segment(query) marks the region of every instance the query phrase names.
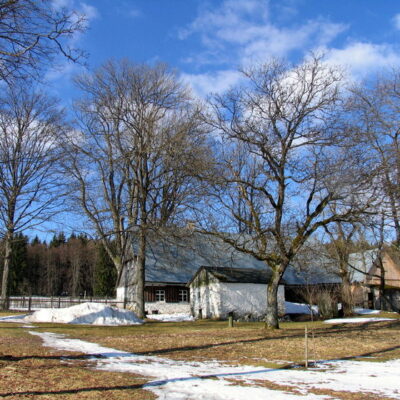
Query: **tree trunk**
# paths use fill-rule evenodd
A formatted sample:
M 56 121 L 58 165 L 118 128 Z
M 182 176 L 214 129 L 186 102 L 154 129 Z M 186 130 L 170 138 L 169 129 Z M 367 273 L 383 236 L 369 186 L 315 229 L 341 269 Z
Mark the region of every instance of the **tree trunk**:
M 342 282 L 341 287 L 341 299 L 343 316 L 346 317 L 353 315 L 353 297 L 351 291 L 351 285 L 347 268 L 347 260 L 341 262 L 342 264 L 340 268 L 340 273 Z
M 9 270 L 11 262 L 12 249 L 12 245 L 13 233 L 8 231 L 5 238 L 5 254 L 3 268 L 2 284 L 1 293 L 0 308 L 6 311 L 7 307 L 7 295 Z
M 272 268 L 272 276 L 270 281 L 267 287 L 267 308 L 265 328 L 269 329 L 279 329 L 278 312 L 278 289 L 281 276 L 280 272 L 274 268 Z
M 146 236 L 141 228 L 139 231 L 139 243 L 138 252 L 135 263 L 134 282 L 133 299 L 133 308 L 135 312 L 139 318 L 144 318 L 145 316 L 144 290 L 145 280 L 145 276 Z
M 381 271 L 380 276 L 379 294 L 380 300 L 380 309 L 382 312 L 385 308 L 385 272 L 382 257 L 380 254 L 379 259 L 379 266 Z

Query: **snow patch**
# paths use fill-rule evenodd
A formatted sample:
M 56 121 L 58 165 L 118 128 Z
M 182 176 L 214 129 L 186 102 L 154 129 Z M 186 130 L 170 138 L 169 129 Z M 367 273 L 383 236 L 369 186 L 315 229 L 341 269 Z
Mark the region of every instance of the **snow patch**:
M 22 314 L 24 315 L 16 315 L 6 316 L 0 317 L 0 322 L 7 322 L 18 323 L 22 323 L 24 322 L 24 318 L 28 315 L 26 314 Z
M 359 308 L 354 308 L 354 313 L 361 315 L 370 315 L 379 314 L 380 312 L 380 310 L 367 309 Z
M 193 321 L 195 320 L 193 316 L 189 314 L 183 313 L 178 313 L 174 314 L 150 314 L 146 316 L 148 319 L 160 321 L 165 322 L 178 322 Z
M 30 315 L 24 317 L 22 321 L 31 323 L 38 322 L 61 323 L 74 324 L 80 324 L 103 325 L 109 326 L 126 325 L 134 325 L 144 323 L 132 311 L 124 310 L 98 303 L 83 303 L 81 304 L 66 308 L 54 309 L 44 309 L 37 311 Z
M 238 366 L 223 365 L 216 361 L 198 362 L 177 361 L 154 356 L 138 355 L 105 347 L 92 343 L 76 339 L 70 339 L 60 334 L 36 332 L 29 332 L 45 341 L 44 345 L 61 350 L 85 353 L 94 357 L 90 359 L 95 364 L 96 368 L 105 371 L 125 372 L 158 378 L 142 386 L 157 395 L 159 399 L 172 400 L 184 399 L 231 400 L 249 398 L 253 400 L 277 399 L 282 400 L 306 399 L 315 400 L 332 399 L 332 396 L 318 395 L 308 392 L 314 388 L 360 393 L 371 393 L 396 399 L 400 399 L 398 384 L 398 372 L 400 368 L 400 360 L 393 360 L 385 362 L 351 361 L 320 362 L 316 368 L 306 370 L 294 369 L 274 369 L 244 365 Z M 263 380 L 289 386 L 298 391 L 300 394 L 268 389 L 257 385 Z M 246 387 L 226 379 L 233 379 L 252 385 Z
M 314 305 L 313 307 L 312 305 L 310 310 L 310 306 L 306 304 L 296 303 L 285 301 L 285 310 L 286 314 L 311 314 L 311 310 L 312 309 L 314 315 L 318 314 L 318 307 Z
M 360 323 L 373 322 L 386 321 L 395 320 L 392 318 L 381 318 L 377 317 L 367 318 L 362 318 L 356 317 L 354 318 L 341 318 L 325 320 L 324 323 L 333 324 L 354 323 Z

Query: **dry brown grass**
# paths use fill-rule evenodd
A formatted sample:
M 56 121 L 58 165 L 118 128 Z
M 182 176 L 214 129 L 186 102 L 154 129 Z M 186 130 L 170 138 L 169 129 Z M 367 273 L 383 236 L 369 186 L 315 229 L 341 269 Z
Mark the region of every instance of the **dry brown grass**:
M 260 323 L 237 323 L 234 328 L 228 328 L 225 321 L 199 321 L 192 323 L 168 323 L 150 322 L 142 326 L 115 327 L 78 326 L 54 324 L 36 324 L 36 330 L 63 333 L 72 337 L 135 353 L 158 355 L 172 359 L 187 360 L 207 360 L 214 359 L 234 364 L 242 364 L 285 367 L 294 363 L 302 363 L 304 351 L 304 323 L 284 323 L 279 331 L 266 331 Z M 141 385 L 146 382 L 145 378 L 128 374 L 95 371 L 88 369 L 84 356 L 75 353 L 71 359 L 64 360 L 60 357 L 72 355 L 43 348 L 40 339 L 31 335 L 18 325 L 2 323 L 0 327 L 0 397 L 15 399 L 33 398 L 48 399 L 97 399 L 105 396 L 109 399 L 149 399 L 154 398 L 151 393 L 142 389 Z M 307 323 L 308 330 L 314 334 L 314 340 L 310 339 L 310 348 L 311 358 L 324 359 L 371 357 L 365 359 L 380 361 L 400 357 L 400 344 L 398 340 L 400 329 L 400 318 L 394 321 L 364 324 L 331 326 L 319 322 Z M 372 396 L 315 389 L 315 393 L 330 395 L 343 400 L 363 399 L 369 400 L 377 397 Z M 259 383 L 273 389 L 295 391 L 295 388 L 280 387 L 276 384 L 268 382 Z
M 279 331 L 264 330 L 262 324 L 252 323 L 238 324 L 233 328 L 228 328 L 225 322 L 200 321 L 193 323 L 150 323 L 140 327 L 74 329 L 72 333 L 70 328 L 64 327 L 54 328 L 61 333 L 69 333 L 76 337 L 134 353 L 157 355 L 180 360 L 194 360 L 215 359 L 236 364 L 245 364 L 269 366 L 303 362 L 304 348 L 304 323 L 284 323 Z M 307 324 L 310 332 L 309 346 L 310 358 L 320 360 L 343 358 L 372 357 L 377 361 L 400 357 L 400 344 L 398 340 L 400 328 L 400 320 L 363 324 L 332 326 L 318 322 Z
M 105 397 L 109 399 L 134 399 L 138 400 L 149 399 L 154 399 L 154 395 L 150 391 L 145 391 L 141 387 L 147 380 L 142 377 L 128 374 L 94 371 L 86 368 L 86 360 L 82 354 L 65 353 L 58 351 L 53 351 L 42 346 L 40 338 L 28 334 L 27 330 L 13 324 L 0 324 L 0 398 L 11 399 L 58 399 L 63 400 L 82 399 L 95 400 Z M 71 359 L 62 359 L 67 356 L 71 356 Z

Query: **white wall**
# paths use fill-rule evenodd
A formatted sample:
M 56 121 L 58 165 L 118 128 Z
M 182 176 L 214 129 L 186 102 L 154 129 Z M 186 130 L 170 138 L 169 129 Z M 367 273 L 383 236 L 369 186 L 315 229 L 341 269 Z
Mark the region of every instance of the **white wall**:
M 152 314 L 154 311 L 158 311 L 159 314 L 165 314 L 184 313 L 189 314 L 190 312 L 190 304 L 187 302 L 174 303 L 160 302 L 146 302 L 145 305 L 145 310 L 148 314 Z
M 242 318 L 246 317 L 255 318 L 259 318 L 264 316 L 266 312 L 267 290 L 267 285 L 263 284 L 243 283 L 222 283 L 220 282 L 193 288 L 191 288 L 191 303 L 193 315 L 199 319 L 199 310 L 201 307 L 203 318 L 219 318 L 223 319 L 227 318 L 229 312 L 234 312 L 235 318 Z M 278 310 L 279 314 L 284 314 L 285 310 L 284 305 L 284 286 L 280 285 L 278 289 Z
M 220 292 L 219 283 L 210 283 L 210 284 L 197 287 L 193 288 L 190 288 L 190 294 L 192 314 L 197 318 L 220 318 Z M 201 311 L 201 317 L 200 314 L 200 309 Z
M 163 302 L 145 302 L 145 311 L 151 315 L 156 309 L 159 314 L 187 313 L 190 313 L 191 308 L 190 307 L 190 303 L 181 302 L 177 303 L 170 303 L 165 301 Z M 116 293 L 116 297 L 118 302 L 124 302 L 124 295 L 125 287 L 118 287 Z M 129 303 L 128 306 L 129 309 Z M 128 289 L 129 291 L 129 286 Z

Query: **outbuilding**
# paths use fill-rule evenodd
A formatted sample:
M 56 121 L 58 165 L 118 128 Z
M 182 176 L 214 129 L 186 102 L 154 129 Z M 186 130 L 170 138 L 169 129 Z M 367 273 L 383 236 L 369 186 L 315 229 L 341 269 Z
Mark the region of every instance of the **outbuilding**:
M 271 271 L 266 269 L 239 268 L 221 267 L 201 266 L 189 283 L 190 291 L 190 300 L 192 314 L 197 318 L 203 318 L 226 319 L 231 312 L 235 319 L 258 320 L 265 317 L 267 304 L 267 287 L 271 278 Z M 278 290 L 278 314 L 285 314 L 284 293 L 284 287 L 282 283 Z

